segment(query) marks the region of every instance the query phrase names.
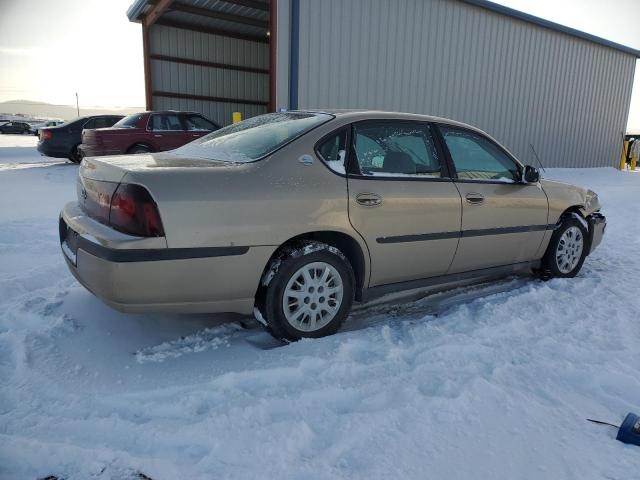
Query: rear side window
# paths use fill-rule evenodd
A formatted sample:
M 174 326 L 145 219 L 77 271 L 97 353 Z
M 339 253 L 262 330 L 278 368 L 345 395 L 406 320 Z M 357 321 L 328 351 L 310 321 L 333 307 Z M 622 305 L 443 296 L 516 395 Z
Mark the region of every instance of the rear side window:
M 156 114 L 151 116 L 150 127 L 151 131 L 174 131 L 183 130 L 182 124 L 181 124 L 179 116 L 175 114 Z
M 383 122 L 367 122 L 356 124 L 354 130 L 354 148 L 361 175 L 387 176 L 441 177 L 441 163 L 428 125 L 420 123 L 406 122 L 385 121 Z
M 318 145 L 317 152 L 319 155 L 332 170 L 341 174 L 346 174 L 345 162 L 347 147 L 347 129 L 343 129 L 340 131 L 332 134 Z
M 217 129 L 218 127 L 214 124 L 208 120 L 200 116 L 196 115 L 188 115 L 184 117 L 187 130 L 192 131 L 212 131 Z
M 133 114 L 125 117 L 113 124 L 114 127 L 121 128 L 136 128 L 137 124 L 142 118 L 144 114 Z
M 445 127 L 440 127 L 457 172 L 458 178 L 470 180 L 486 180 L 513 183 L 519 181 L 520 174 L 516 163 L 510 158 L 498 147 L 488 139 L 477 133 L 460 129 Z
M 332 119 L 332 115 L 320 113 L 283 112 L 278 112 L 255 117 L 230 125 L 172 151 L 176 154 L 214 160 L 233 162 L 250 162 L 266 156 L 312 129 Z
M 110 127 L 113 123 L 110 118 L 106 117 L 102 117 L 94 119 L 94 126 L 91 128 L 103 128 Z

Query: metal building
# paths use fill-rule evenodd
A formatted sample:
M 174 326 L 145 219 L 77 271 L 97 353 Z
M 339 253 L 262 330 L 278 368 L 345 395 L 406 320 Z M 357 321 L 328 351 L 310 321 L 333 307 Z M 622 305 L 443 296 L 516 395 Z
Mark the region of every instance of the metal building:
M 532 145 L 546 166 L 587 167 L 617 165 L 629 110 L 635 67 L 639 51 L 484 0 L 136 0 L 127 12 L 129 19 L 143 24 L 147 109 L 184 109 L 200 111 L 222 125 L 231 122 L 231 113 L 238 110 L 246 117 L 281 108 L 366 108 L 423 113 L 468 122 L 492 134 L 524 162 L 535 164 Z

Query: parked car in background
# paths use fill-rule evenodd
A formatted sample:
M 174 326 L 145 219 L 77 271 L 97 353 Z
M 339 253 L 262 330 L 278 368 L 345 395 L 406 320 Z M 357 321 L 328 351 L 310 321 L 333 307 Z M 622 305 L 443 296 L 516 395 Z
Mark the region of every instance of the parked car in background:
M 31 128 L 29 124 L 25 122 L 15 121 L 10 121 L 1 125 L 0 126 L 0 133 L 5 134 L 20 134 L 29 133 Z
M 48 121 L 35 123 L 31 123 L 30 126 L 31 127 L 30 132 L 37 136 L 40 134 L 40 129 L 47 128 L 61 125 L 65 122 L 61 120 L 50 120 Z
M 82 143 L 79 148 L 82 156 L 96 156 L 158 152 L 174 149 L 219 129 L 220 126 L 195 112 L 160 111 L 158 112 L 146 112 L 127 116 L 109 128 L 104 128 L 93 130 L 85 129 L 82 136 Z
M 40 131 L 40 136 L 37 148 L 42 155 L 59 158 L 67 158 L 72 161 L 78 163 L 81 159 L 78 149 L 81 142 L 81 136 L 83 129 L 91 129 L 107 127 L 111 126 L 124 117 L 121 115 L 101 115 L 93 116 L 81 117 L 58 126 L 43 128 Z
M 462 123 L 422 115 L 359 111 L 309 112 L 300 111 L 266 114 L 226 127 L 168 153 L 84 159 L 77 182 L 78 201 L 65 205 L 60 218 L 60 241 L 70 270 L 87 289 L 115 308 L 127 312 L 234 312 L 253 315 L 277 337 L 292 340 L 335 333 L 347 316 L 353 301 L 365 301 L 397 291 L 482 279 L 536 269 L 544 277 L 574 277 L 603 237 L 606 224 L 596 192 L 577 186 L 541 179 L 536 168 L 524 165 L 486 133 Z

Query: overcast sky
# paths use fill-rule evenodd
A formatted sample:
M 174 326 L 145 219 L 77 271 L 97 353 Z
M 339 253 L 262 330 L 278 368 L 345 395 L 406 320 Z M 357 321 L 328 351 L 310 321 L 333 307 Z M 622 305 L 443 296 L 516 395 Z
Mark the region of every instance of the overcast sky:
M 0 0 L 0 100 L 27 99 L 63 104 L 74 104 L 75 92 L 79 92 L 81 106 L 144 106 L 144 93 L 141 26 L 129 22 L 124 13 L 133 0 Z M 497 2 L 640 50 L 640 0 L 497 0 Z M 640 129 L 640 67 L 637 67 L 629 126 Z

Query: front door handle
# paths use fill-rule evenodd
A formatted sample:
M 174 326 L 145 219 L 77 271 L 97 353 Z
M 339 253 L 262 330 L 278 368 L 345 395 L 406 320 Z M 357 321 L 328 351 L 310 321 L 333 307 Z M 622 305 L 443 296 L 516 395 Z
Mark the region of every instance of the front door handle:
M 380 195 L 373 193 L 361 193 L 356 196 L 356 202 L 360 205 L 370 207 L 379 206 L 382 202 L 382 198 Z
M 485 198 L 482 194 L 478 193 L 468 193 L 465 198 L 468 203 L 473 204 L 480 204 L 484 203 L 485 199 Z

